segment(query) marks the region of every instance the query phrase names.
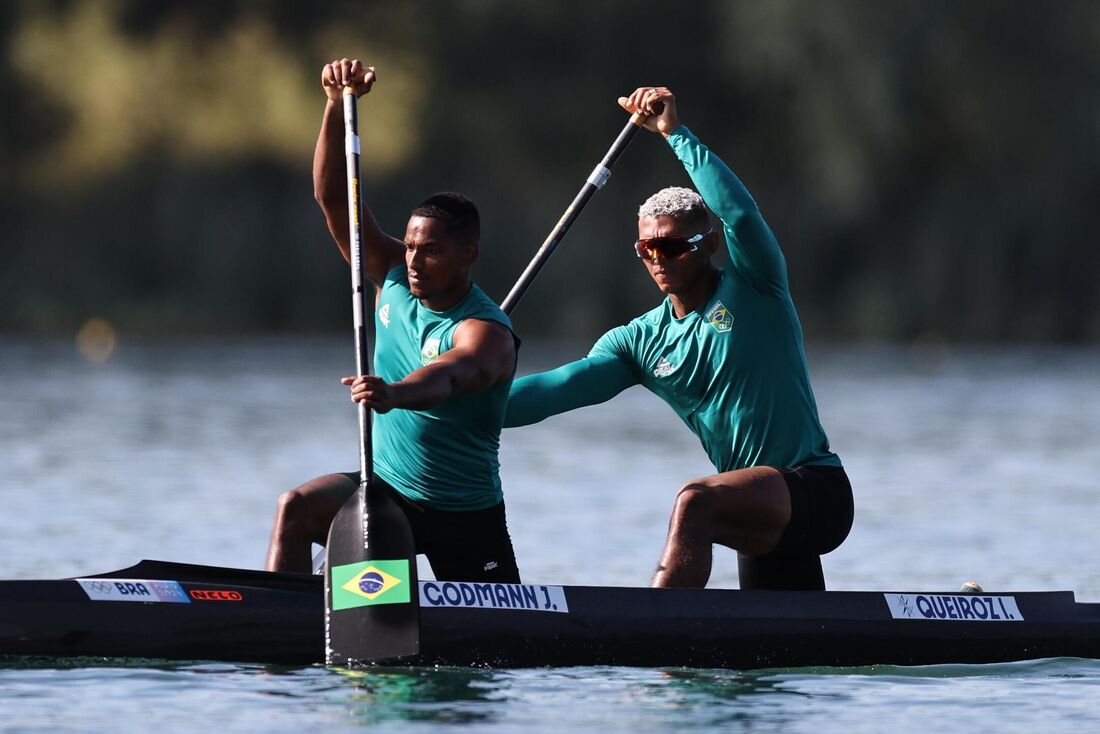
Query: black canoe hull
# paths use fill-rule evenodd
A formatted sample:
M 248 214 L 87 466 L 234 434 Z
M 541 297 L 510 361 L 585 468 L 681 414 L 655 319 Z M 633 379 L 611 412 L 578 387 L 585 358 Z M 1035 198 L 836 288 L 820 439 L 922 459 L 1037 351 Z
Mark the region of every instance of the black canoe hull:
M 1062 656 L 1100 658 L 1100 604 L 1075 603 L 1072 592 L 1024 592 L 983 595 L 988 608 L 972 602 L 981 619 L 956 595 L 903 595 L 929 617 L 895 618 L 882 592 L 786 592 L 575 587 L 555 587 L 567 602 L 568 612 L 539 611 L 544 587 L 530 586 L 540 603 L 514 608 L 477 608 L 449 606 L 438 584 L 426 596 L 442 606 L 421 606 L 421 656 L 397 664 L 514 667 L 613 665 L 652 667 L 752 668 L 889 664 L 991 663 Z M 323 661 L 323 591 L 320 577 L 146 561 L 96 578 L 172 580 L 189 598 L 187 603 L 145 603 L 93 600 L 77 580 L 0 581 L 0 655 L 211 660 L 298 665 Z M 458 600 L 461 596 L 451 587 L 446 598 Z
M 323 660 L 323 593 L 321 577 L 145 561 L 133 567 L 102 575 L 98 578 L 172 579 L 189 592 L 234 591 L 241 598 L 189 603 L 150 603 L 93 601 L 75 580 L 0 581 L 0 654 L 63 657 L 129 657 L 177 660 L 209 660 L 309 664 Z

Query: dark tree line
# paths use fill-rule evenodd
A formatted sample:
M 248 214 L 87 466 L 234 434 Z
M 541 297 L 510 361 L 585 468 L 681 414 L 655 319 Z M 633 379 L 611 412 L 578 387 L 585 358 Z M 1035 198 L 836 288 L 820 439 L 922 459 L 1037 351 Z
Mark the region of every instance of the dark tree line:
M 1100 5 L 1089 3 L 779 1 L 666 3 L 362 2 L 156 2 L 90 0 L 0 4 L 0 280 L 2 333 L 67 334 L 90 316 L 106 317 L 127 334 L 345 330 L 347 275 L 312 200 L 309 163 L 323 99 L 316 82 L 322 63 L 335 56 L 359 56 L 380 68 L 380 83 L 363 105 L 366 198 L 386 228 L 399 235 L 410 208 L 431 191 L 453 188 L 470 194 L 482 207 L 484 238 L 478 280 L 501 298 L 624 122 L 614 98 L 641 84 L 666 83 L 680 98 L 681 116 L 748 184 L 787 253 L 795 298 L 810 338 L 1089 341 L 1100 340 L 1100 254 Z M 688 181 L 665 144 L 653 135 L 636 141 L 514 316 L 524 334 L 591 336 L 655 303 L 657 294 L 631 256 L 636 206 L 655 188 Z

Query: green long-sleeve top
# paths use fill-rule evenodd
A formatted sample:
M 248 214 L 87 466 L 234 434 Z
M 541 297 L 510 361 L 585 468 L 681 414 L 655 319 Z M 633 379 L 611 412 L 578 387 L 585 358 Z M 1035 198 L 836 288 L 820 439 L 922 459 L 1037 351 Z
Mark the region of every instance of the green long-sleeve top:
M 707 205 L 721 221 L 730 256 L 730 266 L 722 269 L 715 292 L 702 307 L 678 319 L 669 298 L 650 311 L 602 335 L 586 357 L 556 369 L 515 380 L 510 392 L 504 427 L 527 425 L 569 410 L 606 401 L 632 385 L 641 384 L 667 402 L 699 439 L 718 472 L 753 466 L 793 467 L 807 465 L 840 465 L 821 426 L 808 375 L 802 331 L 789 290 L 785 259 L 773 234 L 746 188 L 730 169 L 682 124 L 667 139 Z

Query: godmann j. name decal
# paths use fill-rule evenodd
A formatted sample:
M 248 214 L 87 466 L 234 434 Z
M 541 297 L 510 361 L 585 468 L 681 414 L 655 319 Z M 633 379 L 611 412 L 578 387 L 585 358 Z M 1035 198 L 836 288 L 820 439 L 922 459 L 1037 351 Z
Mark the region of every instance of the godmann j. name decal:
M 889 594 L 883 594 L 894 619 L 934 620 L 943 621 L 1016 622 L 1025 620 L 1013 596 L 1007 596 L 932 594 Z
M 482 583 L 421 581 L 419 585 L 420 606 L 425 607 L 458 607 L 568 613 L 568 605 L 563 587 L 525 584 Z

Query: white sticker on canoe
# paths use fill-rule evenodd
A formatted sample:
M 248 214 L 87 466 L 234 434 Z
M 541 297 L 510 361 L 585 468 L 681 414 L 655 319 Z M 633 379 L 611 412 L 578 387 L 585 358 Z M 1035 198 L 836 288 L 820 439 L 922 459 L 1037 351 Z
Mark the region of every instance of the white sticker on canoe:
M 190 600 L 181 585 L 177 581 L 163 580 L 149 580 L 110 578 L 94 578 L 92 579 L 75 579 L 90 599 L 94 601 L 113 601 L 154 603 L 158 602 L 175 603 L 190 603 Z
M 886 593 L 885 597 L 893 618 L 898 619 L 997 622 L 1022 622 L 1024 618 L 1017 605 L 1015 598 L 1011 596 L 993 596 L 970 594 L 896 594 Z
M 420 607 L 456 607 L 519 610 L 568 613 L 568 607 L 563 587 L 525 584 L 420 581 L 419 586 Z

